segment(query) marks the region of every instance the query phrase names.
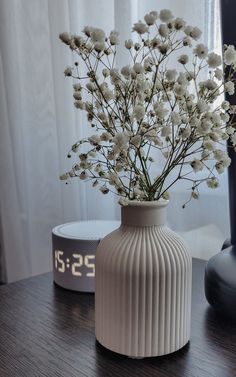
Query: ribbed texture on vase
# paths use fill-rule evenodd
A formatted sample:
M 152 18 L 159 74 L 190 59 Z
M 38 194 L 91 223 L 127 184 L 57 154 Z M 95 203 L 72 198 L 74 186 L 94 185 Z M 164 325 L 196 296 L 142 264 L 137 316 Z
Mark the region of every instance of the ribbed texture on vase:
M 96 255 L 95 319 L 96 338 L 102 345 L 113 351 L 132 357 L 138 357 L 159 356 L 173 352 L 181 348 L 189 341 L 190 335 L 191 297 L 192 270 L 191 259 L 181 238 L 165 226 L 137 227 L 122 226 L 107 236 L 100 243 Z

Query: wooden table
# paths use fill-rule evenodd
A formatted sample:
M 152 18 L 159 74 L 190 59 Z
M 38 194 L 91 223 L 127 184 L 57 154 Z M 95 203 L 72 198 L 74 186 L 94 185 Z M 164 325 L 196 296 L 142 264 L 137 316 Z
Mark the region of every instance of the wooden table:
M 178 352 L 164 357 L 136 360 L 118 355 L 106 350 L 95 341 L 94 332 L 94 294 L 76 293 L 65 290 L 54 285 L 51 273 L 42 275 L 4 286 L 0 286 L 0 377 L 41 377 L 93 377 L 128 377 L 132 376 L 139 377 L 232 377 L 236 377 L 236 325 L 217 317 L 215 313 L 208 305 L 204 297 L 203 282 L 205 261 L 195 259 L 193 265 L 193 294 L 192 317 L 192 330 L 191 343 Z

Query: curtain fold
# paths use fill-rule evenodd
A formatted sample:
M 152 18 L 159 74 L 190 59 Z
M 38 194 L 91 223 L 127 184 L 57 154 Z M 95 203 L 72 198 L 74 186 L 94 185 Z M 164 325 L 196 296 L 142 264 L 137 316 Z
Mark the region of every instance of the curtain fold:
M 9 282 L 51 270 L 51 229 L 58 224 L 83 219 L 116 219 L 120 216 L 116 196 L 104 196 L 90 185 L 74 181 L 66 186 L 57 179 L 61 173 L 70 168 L 70 160 L 66 159 L 67 151 L 75 141 L 87 134 L 85 116 L 74 109 L 72 82 L 62 75 L 66 66 L 71 66 L 73 62 L 72 53 L 59 41 L 58 34 L 66 30 L 72 33 L 80 32 L 86 24 L 101 27 L 107 32 L 113 29 L 120 30 L 120 40 L 132 37 L 131 29 L 132 23 L 143 17 L 146 12 L 154 9 L 170 8 L 176 16 L 182 17 L 203 29 L 204 35 L 209 35 L 206 12 L 205 12 L 207 0 L 192 1 L 176 0 L 147 1 L 141 0 L 10 0 L 1 0 L 0 5 L 0 185 L 0 216 L 1 220 L 0 243 L 0 260 L 4 262 L 7 282 Z M 180 184 L 174 191 L 169 209 L 169 222 L 173 228 L 182 231 L 209 224 L 215 224 L 223 235 L 227 237 L 228 225 L 228 209 L 226 175 L 221 176 L 222 187 L 217 193 L 204 190 L 201 200 L 193 203 L 183 211 L 180 206 L 187 200 L 188 195 Z M 117 65 L 125 65 L 128 56 L 120 54 Z

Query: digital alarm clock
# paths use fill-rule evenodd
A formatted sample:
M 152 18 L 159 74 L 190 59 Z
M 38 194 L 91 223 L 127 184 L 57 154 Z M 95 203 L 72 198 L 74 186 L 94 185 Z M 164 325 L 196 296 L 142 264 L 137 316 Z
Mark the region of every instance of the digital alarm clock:
M 120 226 L 120 222 L 116 221 L 104 221 L 97 220 L 93 221 L 85 221 L 68 223 L 56 226 L 52 231 L 53 266 L 54 282 L 58 285 L 64 288 L 76 291 L 85 292 L 94 292 L 95 288 L 95 255 L 97 247 L 101 239 Z

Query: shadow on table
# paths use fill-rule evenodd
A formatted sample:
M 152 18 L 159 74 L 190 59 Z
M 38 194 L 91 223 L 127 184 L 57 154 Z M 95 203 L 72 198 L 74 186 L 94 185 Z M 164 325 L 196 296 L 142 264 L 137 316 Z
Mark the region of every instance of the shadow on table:
M 74 320 L 78 321 L 81 317 L 94 322 L 94 293 L 72 291 L 61 287 L 54 283 L 53 292 L 53 299 L 55 311 L 56 314 L 66 313 L 68 320 Z
M 203 330 L 206 341 L 206 354 L 210 354 L 211 358 L 215 360 L 215 364 L 219 365 L 227 371 L 227 376 L 236 376 L 236 368 L 235 357 L 230 357 L 231 353 L 233 356 L 236 352 L 235 335 L 236 337 L 236 319 L 230 319 L 225 317 L 219 312 L 218 312 L 209 306 L 205 312 Z
M 104 347 L 96 340 L 96 376 L 100 377 L 104 377 L 104 369 L 102 368 L 102 364 L 110 364 L 112 369 L 107 371 L 106 376 L 108 377 L 114 375 L 115 370 L 119 371 L 121 376 L 135 376 L 136 374 L 140 376 L 145 377 L 157 376 L 158 371 L 165 371 L 166 375 L 172 375 L 176 377 L 180 376 L 183 377 L 187 376 L 192 377 L 186 370 L 188 367 L 188 363 L 189 343 L 180 350 L 171 354 L 163 356 L 156 357 L 152 357 L 140 359 L 135 359 L 124 356 L 108 350 Z
M 214 336 L 216 332 L 217 331 L 218 331 L 223 334 L 226 331 L 234 331 L 235 334 L 236 332 L 236 318 L 233 318 L 227 317 L 218 311 L 214 309 L 210 306 L 208 306 L 205 312 L 205 316 L 204 320 L 206 335 L 210 336 Z

